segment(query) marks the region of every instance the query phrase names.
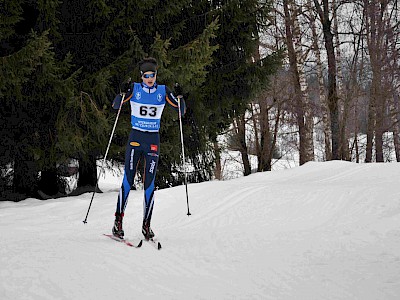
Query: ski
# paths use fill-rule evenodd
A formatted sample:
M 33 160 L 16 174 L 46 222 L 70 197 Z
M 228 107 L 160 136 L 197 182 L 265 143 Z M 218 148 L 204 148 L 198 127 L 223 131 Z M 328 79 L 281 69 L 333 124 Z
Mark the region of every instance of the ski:
M 103 235 L 112 239 L 116 241 L 124 244 L 128 246 L 136 248 L 140 248 L 142 246 L 142 242 L 144 241 L 140 240 L 140 242 L 136 245 L 124 239 L 121 239 L 111 234 L 103 234 Z
M 148 242 L 158 250 L 162 250 L 162 246 L 160 242 L 152 238 L 150 239 L 141 239 L 139 243 L 138 244 L 134 244 L 124 239 L 121 239 L 111 234 L 103 234 L 103 235 L 112 239 L 116 241 L 124 244 L 130 247 L 139 248 L 142 246 L 143 242 L 144 241 Z
M 157 250 L 161 250 L 162 248 L 162 246 L 160 242 L 153 238 L 149 238 L 151 239 L 145 239 L 141 240 L 144 241 L 149 242 L 152 246 L 156 247 Z

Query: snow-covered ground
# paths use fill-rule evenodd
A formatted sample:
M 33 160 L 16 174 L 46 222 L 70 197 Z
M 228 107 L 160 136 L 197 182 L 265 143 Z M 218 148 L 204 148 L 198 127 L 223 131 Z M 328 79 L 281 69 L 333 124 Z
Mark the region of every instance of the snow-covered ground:
M 400 299 L 400 163 L 361 164 L 337 162 L 311 163 L 290 169 L 256 174 L 227 181 L 216 181 L 189 185 L 189 195 L 191 216 L 187 216 L 185 190 L 184 186 L 157 191 L 152 226 L 163 246 L 160 252 L 146 242 L 140 249 L 131 248 L 102 236 L 111 230 L 118 189 L 121 178 L 102 177 L 100 184 L 103 194 L 96 194 L 86 226 L 82 223 L 92 194 L 45 201 L 30 199 L 18 203 L 0 202 L 0 300 L 39 299 L 274 299 Z M 134 241 L 141 237 L 142 191 L 132 191 L 127 209 L 124 227 L 127 238 Z

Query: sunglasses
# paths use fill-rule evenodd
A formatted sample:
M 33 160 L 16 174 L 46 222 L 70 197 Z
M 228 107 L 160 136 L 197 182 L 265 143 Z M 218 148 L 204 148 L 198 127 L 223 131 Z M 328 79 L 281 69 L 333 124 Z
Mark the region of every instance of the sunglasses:
M 147 79 L 150 78 L 154 78 L 155 77 L 157 73 L 152 73 L 148 74 L 143 74 L 142 76 Z

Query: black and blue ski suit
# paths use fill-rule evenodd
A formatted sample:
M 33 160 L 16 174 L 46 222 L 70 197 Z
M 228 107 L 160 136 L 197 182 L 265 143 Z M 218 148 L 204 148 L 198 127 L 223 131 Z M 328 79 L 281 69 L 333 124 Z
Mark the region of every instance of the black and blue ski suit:
M 131 107 L 131 121 L 132 129 L 130 133 L 126 149 L 125 159 L 124 176 L 121 188 L 118 197 L 116 213 L 123 215 L 126 207 L 129 194 L 136 173 L 138 162 L 143 158 L 145 167 L 144 178 L 144 211 L 143 222 L 150 224 L 154 203 L 155 179 L 158 163 L 160 143 L 159 131 L 160 127 L 160 121 L 165 104 L 167 104 L 177 111 L 179 111 L 178 100 L 170 89 L 164 85 L 159 85 L 155 83 L 151 88 L 143 83 L 132 83 L 128 92 L 125 96 L 124 103 L 129 102 Z M 113 103 L 113 109 L 119 109 L 122 99 L 122 95 L 117 95 Z M 185 101 L 181 97 L 180 102 L 181 114 L 184 115 L 186 108 Z

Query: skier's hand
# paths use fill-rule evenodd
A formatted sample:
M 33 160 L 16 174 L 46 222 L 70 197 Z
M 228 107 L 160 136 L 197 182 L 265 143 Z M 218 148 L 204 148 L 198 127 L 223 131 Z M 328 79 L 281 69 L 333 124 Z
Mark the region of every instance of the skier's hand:
M 175 94 L 178 95 L 177 98 L 183 98 L 183 92 L 181 86 L 180 87 L 179 83 L 175 83 L 174 90 L 175 90 Z
M 132 84 L 131 79 L 132 78 L 128 78 L 127 80 L 122 83 L 120 87 L 120 91 L 121 93 L 125 93 L 125 94 L 129 92 Z

